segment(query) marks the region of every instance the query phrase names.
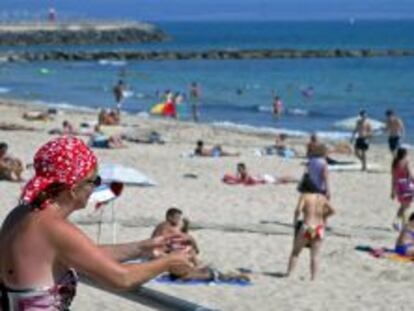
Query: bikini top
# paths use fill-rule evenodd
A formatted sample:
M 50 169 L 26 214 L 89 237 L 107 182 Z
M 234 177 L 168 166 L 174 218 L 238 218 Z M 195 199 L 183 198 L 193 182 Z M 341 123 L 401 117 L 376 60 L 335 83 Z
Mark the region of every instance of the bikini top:
M 69 269 L 57 283 L 50 287 L 40 288 L 18 289 L 12 289 L 0 283 L 1 292 L 0 311 L 35 311 L 39 310 L 58 311 L 62 311 L 69 310 L 72 301 L 76 293 L 76 289 L 78 281 L 78 277 L 74 269 Z

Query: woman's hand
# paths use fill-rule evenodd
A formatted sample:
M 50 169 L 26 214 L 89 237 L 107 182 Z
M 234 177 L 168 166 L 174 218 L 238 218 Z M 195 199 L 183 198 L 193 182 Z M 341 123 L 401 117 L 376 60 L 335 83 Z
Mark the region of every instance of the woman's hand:
M 140 242 L 140 247 L 144 253 L 148 256 L 157 258 L 165 256 L 166 254 L 176 250 L 181 250 L 185 248 L 185 245 L 189 242 L 185 235 L 181 234 L 170 234 L 172 235 L 160 236 Z

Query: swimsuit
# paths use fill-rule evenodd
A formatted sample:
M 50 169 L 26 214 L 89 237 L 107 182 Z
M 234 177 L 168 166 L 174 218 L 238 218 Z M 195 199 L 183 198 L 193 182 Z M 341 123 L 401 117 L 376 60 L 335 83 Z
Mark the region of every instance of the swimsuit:
M 362 151 L 366 151 L 370 148 L 369 147 L 368 139 L 364 137 L 360 137 L 356 139 L 355 145 L 355 149 L 362 150 Z
M 390 136 L 388 140 L 389 146 L 390 151 L 393 152 L 400 147 L 400 136 Z
M 78 277 L 74 269 L 70 269 L 56 284 L 48 288 L 24 289 L 13 289 L 1 284 L 0 283 L 1 292 L 0 311 L 35 311 L 39 310 L 58 311 L 65 311 L 70 310 L 70 305 L 76 293 L 76 288 L 78 280 Z
M 324 225 L 321 224 L 319 225 L 314 226 L 303 224 L 302 229 L 303 227 L 303 235 L 305 239 L 309 241 L 317 239 L 320 240 L 324 238 Z
M 404 204 L 409 203 L 413 200 L 414 196 L 414 182 L 409 176 L 409 172 L 407 167 L 405 166 L 398 166 L 394 169 L 393 174 L 395 183 L 394 186 L 397 196 L 399 202 Z
M 395 250 L 396 253 L 402 256 L 407 256 L 408 252 L 408 250 L 412 247 L 414 247 L 414 243 L 412 242 L 413 243 L 408 243 L 400 245 L 396 245 Z M 406 230 L 405 233 L 409 235 L 410 235 L 411 239 L 414 239 L 414 231 L 408 230 Z

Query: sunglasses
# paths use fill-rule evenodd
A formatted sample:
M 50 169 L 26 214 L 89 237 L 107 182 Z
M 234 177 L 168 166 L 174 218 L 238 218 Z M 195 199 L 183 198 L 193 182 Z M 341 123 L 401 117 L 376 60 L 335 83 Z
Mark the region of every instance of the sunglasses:
M 89 179 L 84 180 L 85 185 L 86 184 L 90 184 L 94 186 L 95 187 L 99 187 L 102 183 L 102 179 L 98 174 L 96 177 Z

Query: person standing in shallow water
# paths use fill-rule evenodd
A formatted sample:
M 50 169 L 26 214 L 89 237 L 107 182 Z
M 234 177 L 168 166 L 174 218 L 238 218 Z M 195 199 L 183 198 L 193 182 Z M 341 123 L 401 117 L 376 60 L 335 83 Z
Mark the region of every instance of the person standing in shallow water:
M 199 114 L 201 95 L 201 89 L 199 83 L 195 82 L 193 82 L 190 87 L 189 94 L 190 103 L 191 107 L 192 114 L 192 118 L 194 122 L 198 122 L 199 120 Z
M 282 115 L 283 111 L 283 104 L 279 96 L 274 96 L 272 108 L 273 115 L 276 117 L 280 117 Z
M 119 80 L 117 84 L 113 87 L 113 93 L 117 109 L 120 110 L 123 102 L 124 98 L 125 85 L 123 80 Z

